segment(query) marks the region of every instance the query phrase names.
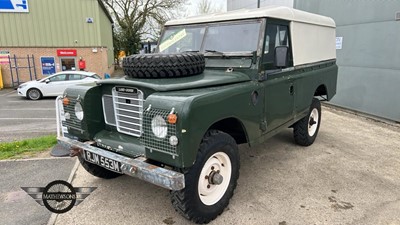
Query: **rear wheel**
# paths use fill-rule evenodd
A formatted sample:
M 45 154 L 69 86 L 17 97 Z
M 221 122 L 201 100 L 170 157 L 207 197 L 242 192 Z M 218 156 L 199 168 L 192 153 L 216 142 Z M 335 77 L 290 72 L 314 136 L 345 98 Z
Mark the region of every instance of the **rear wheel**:
M 40 92 L 41 91 L 35 88 L 32 88 L 28 90 L 27 93 L 27 97 L 31 100 L 38 100 L 42 97 L 42 93 Z
M 123 174 L 116 173 L 99 166 L 88 162 L 84 160 L 81 156 L 78 156 L 79 160 L 84 169 L 91 174 L 97 177 L 105 179 L 110 179 L 118 177 L 122 175 Z
M 302 146 L 310 146 L 315 140 L 317 136 L 319 130 L 321 118 L 321 105 L 319 100 L 315 98 L 312 101 L 308 115 L 297 122 L 293 125 L 294 131 L 294 138 L 296 143 Z
M 207 223 L 214 219 L 223 212 L 230 200 L 236 187 L 239 174 L 239 170 L 240 164 L 238 150 L 235 140 L 229 135 L 220 131 L 212 130 L 207 133 L 203 139 L 199 149 L 195 164 L 187 171 L 185 171 L 185 189 L 178 191 L 171 191 L 171 201 L 175 209 L 186 218 L 196 223 Z

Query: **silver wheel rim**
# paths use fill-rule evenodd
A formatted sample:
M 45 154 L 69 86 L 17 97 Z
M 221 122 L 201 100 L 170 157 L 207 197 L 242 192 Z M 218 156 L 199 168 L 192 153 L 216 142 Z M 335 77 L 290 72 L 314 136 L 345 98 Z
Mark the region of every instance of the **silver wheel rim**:
M 308 133 L 312 138 L 316 132 L 318 126 L 319 120 L 319 114 L 317 109 L 315 107 L 311 112 L 309 117 L 308 126 Z
M 29 93 L 29 97 L 34 100 L 37 100 L 40 96 L 40 94 L 38 90 L 34 89 L 32 90 L 30 90 Z
M 217 152 L 210 157 L 205 163 L 201 171 L 198 184 L 198 193 L 201 201 L 206 205 L 213 205 L 221 199 L 225 193 L 229 185 L 231 177 L 232 169 L 231 161 L 229 157 L 226 153 L 222 152 Z M 210 183 L 209 178 L 212 173 L 218 173 L 223 177 L 222 184 L 214 184 Z

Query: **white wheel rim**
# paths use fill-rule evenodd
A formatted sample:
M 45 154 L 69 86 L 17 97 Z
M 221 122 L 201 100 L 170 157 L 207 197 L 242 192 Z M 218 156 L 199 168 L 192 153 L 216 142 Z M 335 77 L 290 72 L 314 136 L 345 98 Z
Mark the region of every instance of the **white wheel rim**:
M 309 117 L 308 126 L 308 135 L 312 137 L 316 132 L 318 126 L 319 120 L 319 113 L 317 109 L 315 107 L 311 112 Z
M 226 153 L 222 152 L 217 152 L 210 157 L 205 163 L 201 171 L 198 184 L 198 193 L 201 201 L 206 205 L 213 205 L 219 201 L 225 193 L 229 185 L 231 177 L 232 167 L 231 162 L 229 157 Z M 218 185 L 210 183 L 208 178 L 213 172 L 219 171 L 219 173 L 223 178 L 222 183 Z

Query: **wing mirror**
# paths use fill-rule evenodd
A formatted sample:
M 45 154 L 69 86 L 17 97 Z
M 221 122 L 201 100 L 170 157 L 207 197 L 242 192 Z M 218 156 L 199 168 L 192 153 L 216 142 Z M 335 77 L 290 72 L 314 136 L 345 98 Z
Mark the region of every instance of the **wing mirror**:
M 282 68 L 287 67 L 288 65 L 288 50 L 289 50 L 288 46 L 277 46 L 275 49 L 275 59 L 274 64 L 275 62 L 275 67 Z
M 50 83 L 50 79 L 46 79 L 45 82 L 46 84 Z

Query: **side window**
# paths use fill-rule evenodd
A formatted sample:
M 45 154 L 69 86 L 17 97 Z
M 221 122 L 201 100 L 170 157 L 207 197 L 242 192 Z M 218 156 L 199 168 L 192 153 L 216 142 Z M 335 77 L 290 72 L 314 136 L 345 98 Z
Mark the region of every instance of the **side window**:
M 64 81 L 66 80 L 66 74 L 61 74 L 63 75 L 59 75 L 49 78 L 49 79 L 51 82 Z
M 274 56 L 275 48 L 279 46 L 288 46 L 290 50 L 289 34 L 289 30 L 287 25 L 269 24 L 267 26 L 265 41 L 264 48 L 263 60 L 263 64 L 266 64 L 267 69 L 268 68 L 272 68 L 274 63 Z
M 69 76 L 69 80 L 81 80 L 82 78 L 82 76 L 78 74 L 70 74 Z

